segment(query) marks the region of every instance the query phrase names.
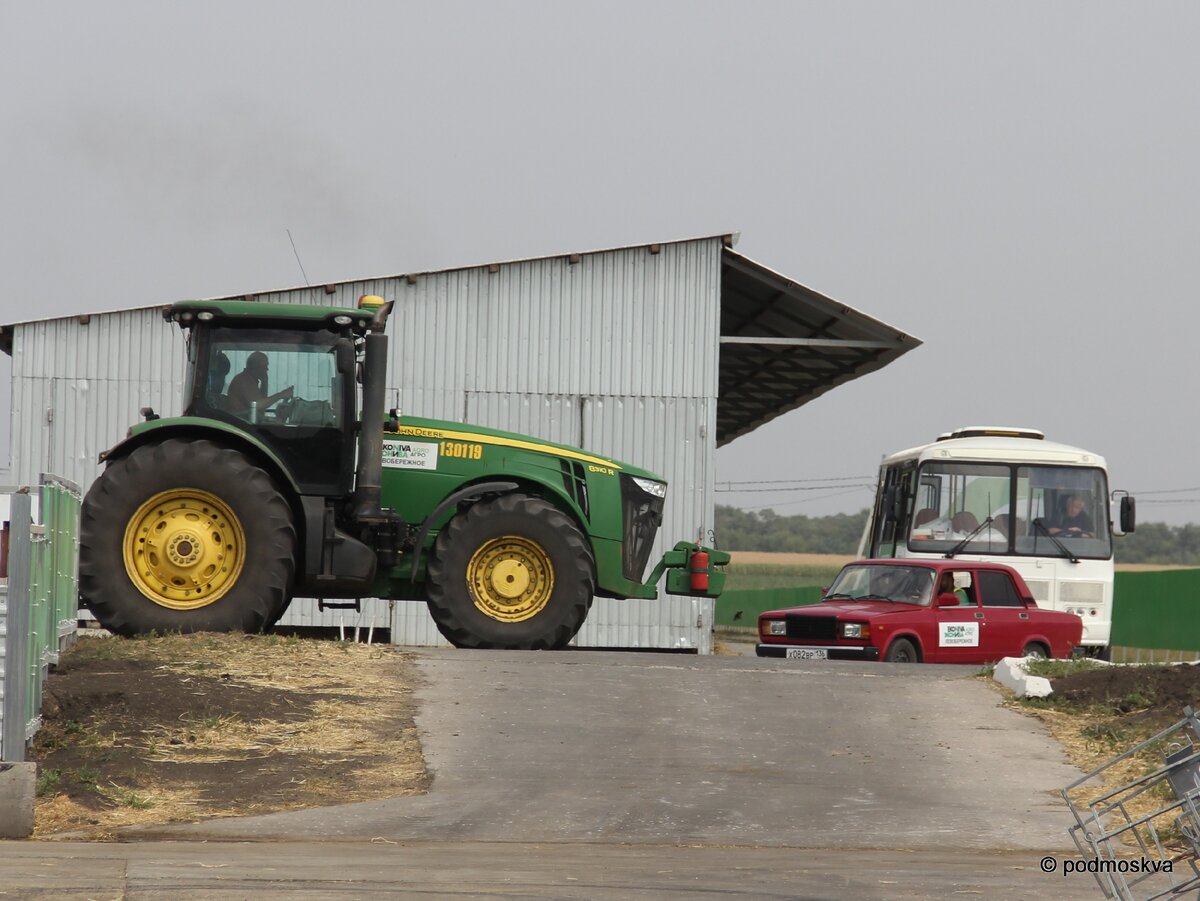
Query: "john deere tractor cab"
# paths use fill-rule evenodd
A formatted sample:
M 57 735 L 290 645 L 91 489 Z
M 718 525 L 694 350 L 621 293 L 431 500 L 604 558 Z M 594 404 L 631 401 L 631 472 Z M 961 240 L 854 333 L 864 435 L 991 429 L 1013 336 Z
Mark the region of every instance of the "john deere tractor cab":
M 426 601 L 442 634 L 459 647 L 558 648 L 568 643 L 583 623 L 593 596 L 654 598 L 663 572 L 671 594 L 718 596 L 728 555 L 682 541 L 663 557 L 646 583 L 642 579 L 659 525 L 667 486 L 654 474 L 574 448 L 493 429 L 384 413 L 389 303 L 368 295 L 357 310 L 235 301 L 181 301 L 163 312 L 187 332 L 188 365 L 183 416 L 162 419 L 147 409 L 124 441 L 100 456 L 106 467 L 84 499 L 81 529 L 80 600 L 105 627 L 121 635 L 173 631 L 262 631 L 277 622 L 293 596 L 338 599 L 377 597 Z

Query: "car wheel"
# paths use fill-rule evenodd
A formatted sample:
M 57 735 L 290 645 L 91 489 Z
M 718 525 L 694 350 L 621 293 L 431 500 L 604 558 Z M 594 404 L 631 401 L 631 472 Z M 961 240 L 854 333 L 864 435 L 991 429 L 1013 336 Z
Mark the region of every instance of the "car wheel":
M 1049 655 L 1046 649 L 1042 644 L 1035 642 L 1031 642 L 1025 646 L 1022 655 L 1027 658 L 1040 659 L 1048 659 Z
M 919 662 L 919 658 L 913 643 L 906 639 L 898 639 L 891 644 L 886 652 L 885 661 L 895 663 L 915 663 Z

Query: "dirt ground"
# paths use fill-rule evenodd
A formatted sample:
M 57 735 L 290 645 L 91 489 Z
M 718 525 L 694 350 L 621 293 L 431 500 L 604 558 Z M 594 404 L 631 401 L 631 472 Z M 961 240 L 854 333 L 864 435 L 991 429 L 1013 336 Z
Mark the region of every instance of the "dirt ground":
M 1123 717 L 1134 722 L 1161 723 L 1162 727 L 1182 718 L 1186 706 L 1200 708 L 1200 665 L 1181 664 L 1157 666 L 1113 666 L 1077 673 L 1051 680 L 1052 689 L 1062 703 L 1083 709 L 1109 708 L 1113 717 Z
M 116 827 L 262 813 L 423 792 L 429 783 L 413 718 L 416 672 L 409 658 L 389 647 L 278 636 L 194 635 L 131 640 L 87 636 L 70 647 L 44 684 L 42 723 L 28 758 L 38 763 L 35 837 L 82 832 L 92 838 L 106 838 Z

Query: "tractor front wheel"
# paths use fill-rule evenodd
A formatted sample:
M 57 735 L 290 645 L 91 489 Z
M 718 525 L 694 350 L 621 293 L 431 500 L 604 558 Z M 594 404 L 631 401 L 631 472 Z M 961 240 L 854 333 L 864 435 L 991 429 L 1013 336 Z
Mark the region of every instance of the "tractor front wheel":
M 588 543 L 575 521 L 544 499 L 518 494 L 511 494 L 480 502 L 453 518 L 438 536 L 428 566 L 428 608 L 442 635 L 459 648 L 561 649 L 575 636 L 587 616 L 595 589 L 594 563 Z
M 80 602 L 108 631 L 127 636 L 150 633 L 217 631 L 261 632 L 270 627 L 286 608 L 292 588 L 296 539 L 290 508 L 267 473 L 239 452 L 206 440 L 169 439 L 158 444 L 141 446 L 112 464 L 100 475 L 83 501 L 80 529 Z

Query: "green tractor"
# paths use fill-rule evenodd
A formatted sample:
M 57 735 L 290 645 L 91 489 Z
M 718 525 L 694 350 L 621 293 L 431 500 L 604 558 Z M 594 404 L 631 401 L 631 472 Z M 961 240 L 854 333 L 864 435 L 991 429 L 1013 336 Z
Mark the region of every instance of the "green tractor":
M 155 632 L 267 631 L 297 595 L 347 604 L 368 597 L 425 601 L 442 635 L 458 647 L 548 649 L 565 647 L 585 621 L 593 596 L 654 599 L 664 572 L 670 594 L 716 597 L 721 591 L 728 554 L 680 541 L 642 582 L 661 517 L 667 485 L 654 474 L 574 448 L 494 429 L 385 413 L 386 324 L 391 304 L 369 295 L 354 309 L 228 301 L 179 302 L 163 312 L 188 333 L 184 414 L 162 419 L 147 407 L 124 441 L 101 455 L 105 469 L 83 499 L 80 558 L 80 601 L 107 630 L 126 636 Z

